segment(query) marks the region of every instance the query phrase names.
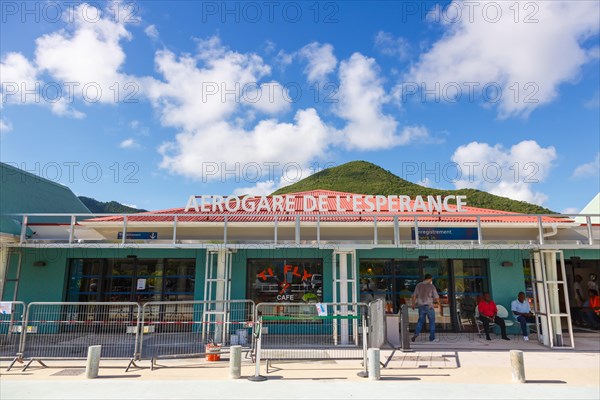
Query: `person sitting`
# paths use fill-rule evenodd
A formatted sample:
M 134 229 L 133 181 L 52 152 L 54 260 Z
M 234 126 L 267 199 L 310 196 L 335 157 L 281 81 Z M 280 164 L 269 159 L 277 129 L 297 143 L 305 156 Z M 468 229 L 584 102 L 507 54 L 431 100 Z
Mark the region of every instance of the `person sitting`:
M 597 291 L 593 289 L 588 291 L 589 296 L 587 301 L 583 304 L 582 316 L 584 320 L 590 328 L 595 329 L 600 329 L 600 323 L 599 321 L 600 317 L 600 297 Z
M 511 306 L 512 312 L 516 319 L 520 324 L 523 335 L 524 341 L 528 341 L 528 330 L 527 323 L 535 323 L 535 318 L 531 311 L 530 305 L 525 296 L 525 292 L 519 292 L 517 299 L 512 301 Z
M 496 305 L 491 299 L 491 295 L 487 292 L 483 292 L 483 299 L 478 305 L 479 316 L 479 320 L 483 323 L 484 329 L 486 336 L 486 340 L 491 340 L 489 333 L 489 328 L 490 322 L 494 322 L 500 327 L 502 339 L 506 340 L 510 340 L 506 334 L 506 327 L 503 319 L 498 317 L 497 314 L 498 310 Z

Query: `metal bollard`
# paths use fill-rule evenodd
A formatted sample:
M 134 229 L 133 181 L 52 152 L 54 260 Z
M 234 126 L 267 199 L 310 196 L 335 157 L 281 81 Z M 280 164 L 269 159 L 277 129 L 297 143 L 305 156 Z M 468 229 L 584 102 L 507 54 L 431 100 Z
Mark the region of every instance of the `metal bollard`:
M 517 382 L 524 383 L 526 382 L 524 364 L 523 352 L 518 350 L 511 350 L 510 352 L 512 375 L 512 380 Z
M 261 334 L 262 326 L 262 319 L 260 316 L 258 321 L 255 325 L 254 333 L 253 334 L 256 338 L 256 352 L 255 371 L 255 375 L 249 377 L 248 379 L 249 381 L 258 382 L 266 381 L 268 379 L 260 374 L 261 347 L 261 340 L 262 332 Z
M 409 323 L 409 314 L 408 305 L 402 304 L 400 311 L 400 329 L 401 347 L 403 352 L 411 352 L 410 338 Z
M 370 348 L 368 351 L 368 375 L 370 380 L 380 380 L 380 348 Z
M 88 349 L 86 367 L 86 379 L 93 379 L 98 377 L 99 369 L 99 364 L 101 356 L 101 345 L 97 345 L 93 346 L 89 346 Z
M 230 379 L 239 379 L 241 376 L 241 346 L 235 345 L 230 347 L 229 360 L 229 375 Z

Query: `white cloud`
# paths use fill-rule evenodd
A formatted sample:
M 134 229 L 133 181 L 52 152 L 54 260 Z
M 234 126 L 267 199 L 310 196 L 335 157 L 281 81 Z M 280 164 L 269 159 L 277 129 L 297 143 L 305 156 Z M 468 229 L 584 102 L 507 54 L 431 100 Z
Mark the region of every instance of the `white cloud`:
M 594 95 L 590 98 L 584 102 L 584 107 L 590 109 L 596 109 L 600 108 L 600 91 L 596 91 Z
M 600 153 L 597 153 L 595 159 L 592 161 L 581 165 L 576 168 L 573 172 L 572 177 L 577 178 L 592 177 L 596 177 L 600 175 Z
M 266 40 L 264 44 L 264 51 L 266 54 L 270 54 L 274 52 L 275 51 L 277 47 L 275 43 L 274 42 L 270 40 Z
M 124 204 L 122 205 L 129 207 L 138 209 L 138 206 L 135 204 L 122 203 Z
M 138 148 L 140 147 L 139 143 L 134 140 L 136 139 L 130 138 L 123 140 L 119 145 L 120 148 L 127 149 L 133 149 Z
M 401 37 L 394 37 L 390 32 L 379 31 L 375 38 L 375 46 L 378 51 L 384 55 L 399 58 L 397 59 L 403 60 L 407 58 L 409 54 L 410 49 L 410 45 L 408 41 Z
M 124 40 L 130 40 L 132 36 L 125 28 L 124 22 L 114 21 L 108 17 L 93 22 L 83 16 L 87 15 L 83 8 L 89 5 L 82 4 L 75 9 L 73 14 L 74 22 L 65 29 L 41 36 L 36 40 L 35 61 L 40 72 L 45 71 L 54 78 L 62 82 L 74 82 L 78 85 L 75 89 L 75 93 L 82 93 L 84 88 L 87 84 L 87 99 L 93 99 L 105 103 L 115 102 L 115 92 L 116 84 L 123 92 L 125 84 L 135 80 L 120 72 L 125 60 L 126 56 L 120 42 Z M 96 91 L 99 86 L 100 92 Z
M 533 187 L 535 183 L 543 182 L 548 176 L 549 172 L 556 157 L 556 151 L 554 147 L 542 147 L 535 141 L 529 140 L 518 143 L 507 149 L 499 144 L 492 146 L 486 143 L 472 142 L 457 148 L 451 158 L 459 166 L 462 177 L 454 183 L 456 188 L 474 188 L 486 191 L 496 195 L 541 205 L 549 198 L 543 193 L 534 191 Z
M 532 16 L 532 5 L 524 11 L 525 3 L 505 2 L 478 2 L 473 14 L 474 18 L 470 21 L 467 6 L 461 1 L 453 1 L 454 6 L 463 10 L 462 16 L 458 22 L 444 24 L 445 34 L 427 52 L 423 54 L 404 79 L 408 82 L 425 83 L 428 89 L 434 89 L 437 82 L 442 86 L 454 82 L 463 85 L 468 82 L 481 84 L 475 92 L 481 94 L 482 85 L 496 83 L 502 88 L 502 95 L 497 104 L 500 117 L 526 115 L 539 106 L 553 101 L 558 95 L 559 85 L 573 81 L 578 77 L 581 67 L 594 58 L 594 52 L 582 48 L 582 43 L 599 32 L 598 18 L 600 3 L 595 1 L 548 1 L 529 3 L 540 9 Z M 501 19 L 496 22 L 489 22 L 494 16 L 495 7 L 501 7 Z M 515 23 L 514 4 L 521 9 L 519 21 Z M 524 23 L 526 16 L 539 20 L 534 23 Z M 468 98 L 468 88 L 462 85 L 464 98 Z M 515 102 L 515 91 L 518 86 L 519 93 Z M 487 6 L 488 13 L 484 12 Z
M 14 104 L 36 102 L 36 97 L 31 94 L 25 94 L 22 89 L 28 92 L 33 90 L 38 91 L 41 84 L 37 76 L 38 72 L 35 66 L 25 57 L 20 53 L 14 52 L 10 52 L 5 55 L 0 63 L 0 78 L 2 99 L 2 103 Z
M 145 79 L 145 93 L 160 111 L 162 123 L 167 126 L 182 128 L 188 131 L 196 130 L 232 117 L 242 104 L 250 109 L 268 113 L 275 113 L 287 110 L 289 105 L 281 85 L 276 82 L 268 83 L 274 87 L 272 98 L 270 90 L 263 90 L 257 102 L 256 97 L 248 92 L 257 85 L 261 85 L 260 80 L 271 73 L 271 68 L 256 54 L 244 54 L 232 51 L 221 45 L 219 37 L 212 37 L 207 40 L 199 41 L 198 52 L 194 56 L 185 54 L 178 57 L 169 50 L 158 51 L 155 58 L 156 67 L 165 80 Z
M 292 64 L 293 60 L 294 54 L 286 53 L 284 50 L 280 50 L 277 54 L 277 55 L 275 59 L 275 63 L 279 66 L 279 68 L 283 70 L 288 66 Z
M 311 175 L 315 172 L 309 169 L 304 169 L 298 170 L 297 168 L 293 168 L 288 171 L 283 171 L 283 174 L 276 179 L 272 179 L 258 182 L 252 186 L 236 188 L 232 194 L 237 196 L 246 195 L 264 196 L 269 195 L 279 189 L 299 181 Z
M 279 189 L 279 187 L 275 181 L 271 180 L 267 181 L 258 182 L 253 186 L 236 188 L 233 192 L 233 195 L 237 196 L 248 195 L 261 196 L 265 196 L 270 194 Z
M 259 86 L 250 86 L 243 96 L 246 102 L 247 103 L 257 110 L 269 114 L 277 114 L 281 112 L 289 110 L 291 106 L 291 101 L 289 101 L 289 94 L 286 88 L 278 82 L 273 81 L 264 83 Z
M 333 112 L 347 123 L 340 130 L 322 120 L 314 108 L 296 110 L 292 122 L 284 122 L 274 118 L 254 120 L 248 118 L 248 111 L 259 111 L 273 114 L 286 109 L 276 103 L 250 103 L 246 98 L 236 102 L 234 94 L 221 98 L 220 93 L 209 96 L 202 96 L 203 83 L 214 83 L 218 93 L 221 87 L 232 89 L 237 81 L 243 87 L 246 82 L 256 82 L 267 77 L 271 71 L 261 58 L 253 54 L 244 54 L 232 51 L 223 46 L 216 37 L 199 44 L 199 54 L 178 56 L 166 50 L 158 52 L 156 58 L 158 69 L 163 75 L 164 81 L 152 80 L 147 84 L 148 94 L 161 116 L 162 125 L 180 129 L 175 139 L 164 142 L 159 148 L 162 158 L 161 167 L 175 173 L 194 178 L 219 179 L 223 174 L 207 175 L 203 165 L 216 164 L 228 170 L 235 170 L 236 165 L 276 163 L 282 165 L 293 162 L 305 170 L 314 159 L 322 159 L 335 148 L 341 146 L 351 149 L 370 150 L 431 141 L 428 131 L 424 126 L 407 126 L 398 132 L 398 123 L 393 117 L 383 112 L 383 107 L 388 100 L 378 68 L 374 60 L 357 53 L 340 64 L 339 73 L 340 89 L 338 93 L 339 100 Z M 271 184 L 263 182 L 254 189 L 259 190 L 271 189 Z M 279 90 L 283 88 L 276 82 L 268 82 Z
M 5 133 L 10 132 L 12 129 L 12 124 L 8 121 L 3 118 L 0 118 L 0 133 L 4 134 Z
M 404 145 L 417 140 L 426 139 L 429 135 L 424 127 L 407 127 L 399 134 L 397 133 L 398 123 L 393 116 L 383 113 L 383 107 L 390 99 L 383 86 L 378 67 L 374 59 L 366 57 L 359 53 L 354 53 L 349 59 L 340 62 L 339 75 L 340 85 L 338 95 L 339 101 L 335 108 L 336 114 L 347 121 L 347 125 L 343 128 L 342 133 L 346 147 L 350 149 L 371 150 L 387 148 L 399 145 Z
M 248 130 L 225 121 L 208 124 L 199 129 L 179 133 L 174 141 L 164 143 L 160 149 L 163 159 L 161 166 L 179 174 L 197 178 L 203 177 L 203 163 L 225 163 L 230 170 L 238 163 L 242 165 L 254 163 L 262 166 L 273 162 L 283 165 L 293 162 L 306 167 L 314 158 L 323 158 L 331 141 L 331 129 L 323 123 L 314 109 L 297 110 L 293 123 L 285 123 L 270 119 L 260 121 L 252 128 Z M 214 180 L 221 176 L 213 176 Z
M 333 46 L 330 44 L 321 44 L 316 41 L 305 46 L 298 51 L 299 57 L 307 61 L 307 65 L 304 72 L 310 82 L 319 82 L 324 80 L 327 76 L 329 74 L 334 71 L 337 65 L 337 60 L 333 52 Z
M 158 39 L 159 37 L 159 32 L 155 25 L 153 24 L 151 24 L 144 29 L 144 33 L 150 38 L 154 40 Z
M 434 140 L 431 136 L 427 128 L 421 124 L 417 126 L 407 126 L 403 128 L 397 140 L 397 145 L 406 145 L 418 142 L 427 143 L 439 143 L 439 140 Z
M 80 112 L 72 108 L 69 100 L 64 96 L 59 96 L 63 90 L 59 83 L 53 82 L 49 83 L 41 81 L 38 77 L 39 72 L 36 66 L 20 53 L 11 52 L 6 55 L 0 66 L 1 85 L 3 89 L 2 96 L 3 102 L 7 104 L 34 104 L 49 107 L 54 114 L 61 116 L 68 116 L 81 119 L 84 115 Z M 43 98 L 41 92 L 45 92 L 48 98 Z
M 432 183 L 430 179 L 427 177 L 423 178 L 425 179 L 415 182 L 419 185 L 430 188 L 431 186 L 432 188 Z
M 580 211 L 580 209 L 578 208 L 573 207 L 569 207 L 564 209 L 561 211 L 561 214 L 570 215 L 577 215 Z

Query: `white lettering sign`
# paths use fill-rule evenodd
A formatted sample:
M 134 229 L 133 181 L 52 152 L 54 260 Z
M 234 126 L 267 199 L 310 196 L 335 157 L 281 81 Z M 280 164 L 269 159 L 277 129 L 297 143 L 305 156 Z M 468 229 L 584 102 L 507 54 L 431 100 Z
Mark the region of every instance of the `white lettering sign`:
M 416 196 L 412 199 L 406 195 L 338 195 L 332 198 L 324 195 L 315 196 L 309 195 L 301 196 L 299 205 L 302 209 L 296 209 L 296 196 L 279 195 L 269 196 L 246 196 L 241 198 L 237 196 L 223 196 L 209 195 L 197 196 L 191 195 L 187 202 L 183 212 L 195 211 L 207 213 L 238 212 L 242 210 L 248 213 L 285 213 L 302 212 L 306 213 L 341 212 L 351 211 L 356 213 L 360 212 L 371 213 L 419 213 L 464 212 L 467 205 L 466 196 L 462 195 L 434 196 Z M 348 210 L 346 204 L 350 205 L 352 210 Z

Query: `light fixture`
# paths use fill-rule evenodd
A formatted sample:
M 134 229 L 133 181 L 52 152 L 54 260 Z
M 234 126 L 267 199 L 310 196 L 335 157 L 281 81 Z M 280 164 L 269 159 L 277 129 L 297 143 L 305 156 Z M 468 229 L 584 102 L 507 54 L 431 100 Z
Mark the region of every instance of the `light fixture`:
M 33 266 L 36 267 L 43 267 L 47 265 L 45 261 L 37 261 L 33 263 Z
M 422 255 L 417 258 L 420 260 L 420 261 L 428 259 L 429 257 L 425 255 Z
M 513 265 L 514 264 L 510 261 L 503 261 L 501 265 L 504 267 L 512 267 Z
M 127 255 L 126 258 L 132 259 L 136 259 L 137 257 L 137 255 Z

